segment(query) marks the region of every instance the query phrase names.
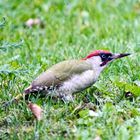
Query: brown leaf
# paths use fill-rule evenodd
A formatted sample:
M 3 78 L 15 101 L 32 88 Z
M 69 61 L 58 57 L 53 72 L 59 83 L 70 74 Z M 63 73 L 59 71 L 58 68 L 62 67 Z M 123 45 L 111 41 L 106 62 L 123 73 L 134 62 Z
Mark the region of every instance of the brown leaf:
M 28 106 L 36 118 L 36 119 L 40 121 L 42 119 L 43 111 L 40 106 L 37 105 L 32 103 L 29 103 Z
M 34 25 L 41 25 L 42 23 L 40 19 L 37 18 L 33 19 L 31 18 L 27 20 L 25 24 L 27 27 L 32 27 Z

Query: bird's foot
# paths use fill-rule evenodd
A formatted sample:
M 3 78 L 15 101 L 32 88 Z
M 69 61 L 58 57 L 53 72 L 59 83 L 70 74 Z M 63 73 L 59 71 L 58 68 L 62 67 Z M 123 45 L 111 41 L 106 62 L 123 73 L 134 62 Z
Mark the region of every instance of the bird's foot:
M 67 96 L 63 96 L 62 99 L 64 103 L 74 102 L 74 99 L 72 95 L 65 95 Z

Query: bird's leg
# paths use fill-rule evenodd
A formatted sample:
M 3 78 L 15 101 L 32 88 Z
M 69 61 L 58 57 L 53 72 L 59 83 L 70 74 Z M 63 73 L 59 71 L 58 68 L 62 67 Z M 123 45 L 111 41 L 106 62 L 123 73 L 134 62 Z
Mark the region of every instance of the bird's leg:
M 67 92 L 62 94 L 62 93 L 63 92 L 59 93 L 59 97 L 64 101 L 64 103 L 74 102 L 74 99 L 71 93 Z
M 63 96 L 62 99 L 64 102 L 65 103 L 74 102 L 73 96 L 71 95 L 66 95 L 68 96 Z

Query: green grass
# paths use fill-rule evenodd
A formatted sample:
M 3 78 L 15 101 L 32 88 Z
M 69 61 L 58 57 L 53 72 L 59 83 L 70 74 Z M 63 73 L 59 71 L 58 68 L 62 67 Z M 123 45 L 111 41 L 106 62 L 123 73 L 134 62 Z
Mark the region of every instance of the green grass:
M 133 83 L 140 80 L 140 8 L 140 2 L 128 0 L 117 0 L 113 1 L 109 0 L 64 0 L 66 1 L 58 0 L 51 1 L 36 0 L 32 1 L 26 0 L 6 0 L 4 1 L 0 0 L 0 86 L 0 104 L 11 99 L 23 91 L 37 75 L 52 65 L 63 60 L 70 59 L 78 59 L 84 57 L 90 52 L 96 49 L 107 49 L 113 52 L 128 52 L 133 54 L 130 57 L 114 62 L 103 72 L 98 81 L 94 86 L 76 95 L 75 103 L 65 104 L 61 101 L 56 101 L 49 99 L 51 98 L 41 99 L 31 97 L 32 102 L 36 103 L 42 107 L 45 112 L 43 121 L 38 122 L 34 119 L 30 111 L 24 101 L 11 105 L 7 111 L 0 111 L 0 139 L 39 139 L 43 140 L 50 139 L 65 139 L 92 140 L 98 136 L 104 140 L 140 140 L 140 88 Z M 30 18 L 40 18 L 44 24 L 44 28 L 37 26 L 30 28 L 24 26 L 24 23 Z M 126 92 L 131 92 L 134 97 L 125 98 Z M 93 116 L 88 113 L 93 110 L 99 114 L 99 116 Z M 77 107 L 84 104 L 85 108 L 78 109 Z M 2 21 L 5 16 L 6 22 Z

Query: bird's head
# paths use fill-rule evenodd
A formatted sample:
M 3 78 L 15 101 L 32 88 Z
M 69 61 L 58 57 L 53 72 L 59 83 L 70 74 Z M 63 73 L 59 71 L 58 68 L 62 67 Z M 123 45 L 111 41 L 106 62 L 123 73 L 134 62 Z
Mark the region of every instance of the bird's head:
M 95 66 L 105 68 L 103 67 L 107 66 L 107 64 L 117 59 L 130 55 L 130 53 L 119 53 L 121 54 L 117 53 L 119 54 L 114 54 L 108 51 L 104 50 L 98 50 L 94 51 L 84 58 L 83 60 L 86 60 L 92 62 L 93 65 Z

